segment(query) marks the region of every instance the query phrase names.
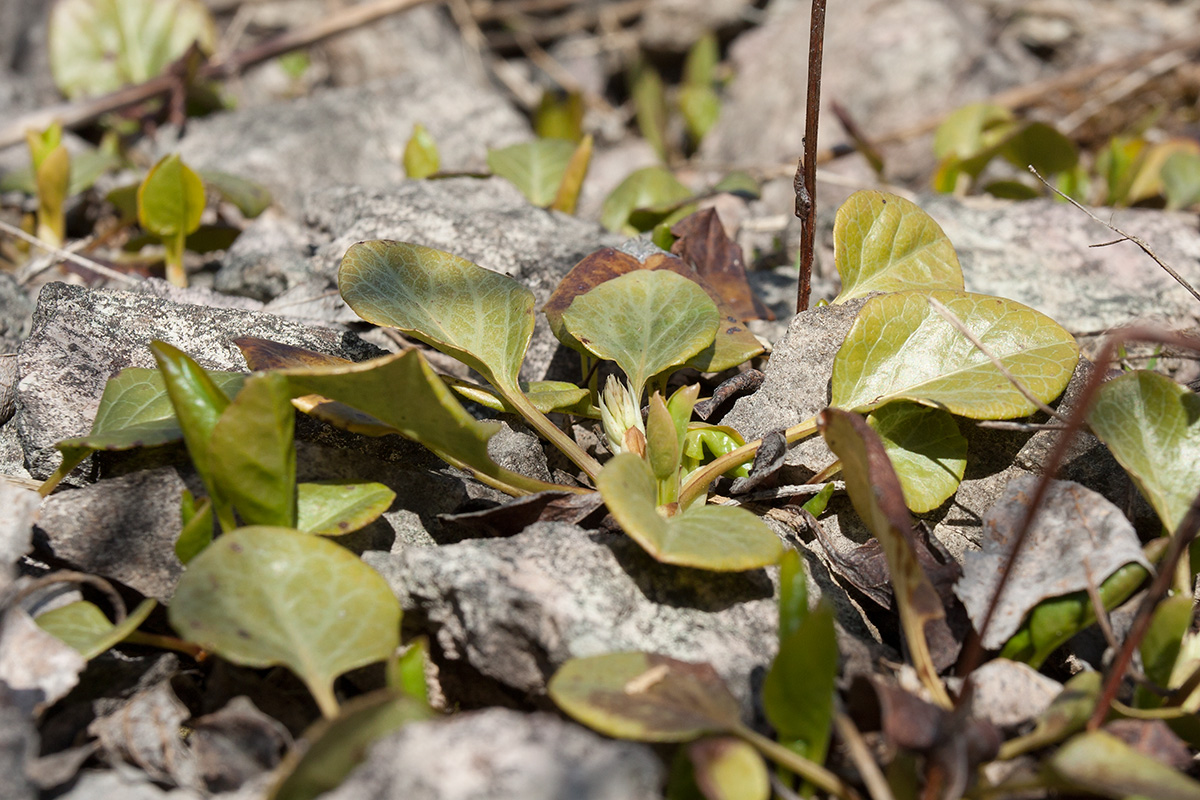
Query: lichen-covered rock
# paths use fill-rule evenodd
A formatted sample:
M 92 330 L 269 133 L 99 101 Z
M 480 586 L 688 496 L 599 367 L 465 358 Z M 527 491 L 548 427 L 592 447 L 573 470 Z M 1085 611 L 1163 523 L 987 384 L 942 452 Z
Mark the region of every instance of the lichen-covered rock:
M 407 241 L 448 252 L 516 279 L 533 292 L 540 308 L 561 279 L 582 258 L 601 247 L 618 245 L 622 238 L 576 218 L 532 206 L 510 183 L 501 179 L 458 178 L 434 181 L 406 181 L 392 188 L 336 187 L 314 191 L 304 198 L 303 226 L 271 219 L 251 226 L 234 245 L 215 281 L 218 289 L 262 298 L 307 285 L 314 295 L 335 290 L 337 269 L 347 249 L 358 241 L 380 239 Z M 552 373 L 578 380 L 578 358 L 567 352 L 560 354 L 565 363 L 552 365 L 559 346 L 540 314 L 521 378 L 534 381 Z
M 41 293 L 30 336 L 20 345 L 16 423 L 30 474 L 44 480 L 62 460 L 53 445 L 58 440 L 88 433 L 107 380 L 126 366 L 155 367 L 148 344 L 160 339 L 189 353 L 203 368 L 217 370 L 246 370 L 245 363 L 232 339 L 242 336 L 255 336 L 359 360 L 383 354 L 348 331 L 312 328 L 288 320 L 246 310 L 180 304 L 145 294 L 100 290 L 51 283 Z
M 405 607 L 406 624 L 429 634 L 440 664 L 440 675 L 447 697 L 468 706 L 496 703 L 545 705 L 545 683 L 567 659 L 628 650 L 655 652 L 690 661 L 711 663 L 750 713 L 751 678 L 769 665 L 776 648 L 778 615 L 775 597 L 775 569 L 738 573 L 715 573 L 660 564 L 622 533 L 591 532 L 566 523 L 538 523 L 509 538 L 465 541 L 436 548 L 409 548 L 396 555 L 369 553 L 365 558 L 390 581 Z M 810 582 L 811 602 L 827 592 L 838 613 L 840 648 L 849 659 L 868 648 L 865 625 L 837 587 L 818 575 Z
M 321 796 L 325 800 L 383 800 L 417 798 L 424 800 L 657 800 L 665 775 L 663 765 L 647 745 L 611 740 L 548 713 L 523 714 L 503 709 L 458 714 L 444 720 L 412 723 L 373 744 L 366 761 L 354 770 L 338 788 Z
M 186 134 L 177 142 L 164 137 L 157 148 L 163 154 L 176 151 L 192 167 L 219 170 L 264 184 L 283 208 L 295 211 L 305 193 L 321 187 L 347 183 L 367 187 L 388 187 L 403 182 L 406 176 L 402 161 L 404 146 L 416 123 L 424 125 L 436 141 L 444 169 L 483 169 L 488 147 L 501 147 L 531 138 L 529 124 L 494 88 L 451 71 L 426 73 L 408 73 L 351 87 L 326 90 L 305 98 L 227 112 L 189 122 Z

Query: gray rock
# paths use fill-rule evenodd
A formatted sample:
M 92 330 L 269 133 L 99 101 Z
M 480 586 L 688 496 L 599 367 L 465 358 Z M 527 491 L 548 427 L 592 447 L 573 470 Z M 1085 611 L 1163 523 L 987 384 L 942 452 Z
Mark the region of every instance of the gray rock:
M 11 342 L 24 338 L 30 329 L 34 304 L 26 292 L 11 274 L 0 271 L 0 351 L 10 352 L 7 348 Z
M 826 147 L 846 138 L 827 105 L 834 100 L 841 102 L 864 129 L 878 133 L 906 127 L 940 111 L 947 111 L 1037 76 L 1037 61 L 1026 51 L 996 52 L 990 47 L 987 12 L 976 4 L 936 0 L 905 0 L 880 5 L 872 0 L 846 0 L 830 10 L 826 19 L 820 142 Z M 730 49 L 736 75 L 718 121 L 702 142 L 701 154 L 719 163 L 794 163 L 803 146 L 810 3 L 775 3 L 764 24 L 740 37 Z M 906 138 L 907 146 L 885 150 L 891 172 L 912 178 L 933 164 L 928 137 Z
M 945 196 L 923 196 L 918 203 L 939 223 L 957 250 L 967 290 L 1011 298 L 1041 311 L 1075 334 L 1104 331 L 1139 320 L 1158 322 L 1174 328 L 1195 326 L 1200 320 L 1200 303 L 1130 241 L 1103 247 L 1090 247 L 1119 237 L 1072 206 L 1049 199 L 1015 202 L 983 197 L 962 199 Z M 1194 215 L 1146 209 L 1095 209 L 1095 215 L 1148 242 L 1158 256 L 1195 286 L 1200 286 L 1200 236 Z
M 337 184 L 351 184 L 377 188 L 393 186 L 406 179 L 402 161 L 404 147 L 415 123 L 422 123 L 436 140 L 445 169 L 483 169 L 487 148 L 505 146 L 531 137 L 529 125 L 496 91 L 479 82 L 464 79 L 451 70 L 431 73 L 407 74 L 354 87 L 328 90 L 297 100 L 229 112 L 191 121 L 185 134 L 178 142 L 164 136 L 158 147 L 160 155 L 177 150 L 190 166 L 224 171 L 265 184 L 282 208 L 296 210 L 307 191 Z
M 971 709 L 974 714 L 1000 727 L 1014 727 L 1033 720 L 1041 715 L 1063 688 L 1060 683 L 1036 671 L 1026 664 L 998 658 L 985 664 L 970 674 L 974 692 Z
M 16 421 L 29 472 L 38 479 L 46 478 L 61 461 L 53 442 L 89 432 L 106 380 L 127 366 L 151 367 L 155 365 L 147 344 L 158 338 L 185 350 L 207 369 L 226 370 L 246 369 L 241 354 L 231 340 L 240 336 L 256 336 L 358 360 L 382 354 L 378 349 L 361 342 L 353 333 L 310 328 L 294 322 L 251 311 L 178 304 L 143 294 L 112 291 L 94 291 L 54 282 L 43 289 L 34 321 L 34 330 L 21 347 Z
M 0 772 L 3 776 L 3 787 L 0 791 L 5 800 L 34 800 L 38 795 L 36 788 L 26 775 L 27 765 L 37 758 L 39 741 L 33 721 L 27 712 L 12 702 L 6 689 L 0 699 Z
M 414 722 L 373 744 L 368 757 L 336 790 L 320 795 L 325 800 L 346 800 L 408 798 L 415 800 L 650 800 L 660 797 L 665 768 L 647 745 L 610 740 L 547 713 L 521 714 L 504 708 L 455 715 L 443 721 Z
M 161 467 L 103 481 L 74 490 L 58 492 L 47 498 L 34 531 L 34 543 L 39 551 L 70 564 L 76 569 L 116 580 L 164 603 L 170 600 L 183 567 L 175 555 L 174 546 L 181 528 L 180 497 L 185 487 L 203 493 L 200 487 L 188 485 L 174 468 Z
M 691 0 L 651 0 L 644 12 L 638 33 L 644 46 L 650 49 L 683 52 L 689 48 L 702 36 L 708 33 L 738 28 L 747 25 L 755 4 L 750 0 L 710 0 L 699 4 Z
M 830 397 L 830 379 L 834 358 L 865 300 L 856 300 L 843 304 L 811 308 L 793 318 L 783 338 L 776 343 L 766 369 L 764 382 L 757 392 L 738 400 L 721 422 L 735 428 L 749 441 L 776 430 L 786 429 L 810 418 L 828 405 Z M 832 463 L 833 457 L 819 436 L 813 437 L 791 448 L 784 462 L 790 466 L 802 466 L 811 474 Z
M 42 501 L 37 493 L 31 489 L 0 479 L 0 507 L 6 510 L 0 521 L 0 592 L 6 590 L 15 577 L 15 566 L 21 557 L 30 550 L 32 542 L 32 532 L 33 520 Z
M 684 660 L 711 663 L 749 711 L 752 676 L 769 665 L 776 649 L 777 621 L 774 569 L 735 573 L 714 573 L 659 564 L 623 533 L 592 533 L 565 523 L 539 523 L 510 538 L 467 541 L 438 548 L 410 548 L 393 557 L 367 553 L 367 561 L 387 578 L 405 606 L 406 623 L 429 634 L 440 663 L 440 675 L 447 697 L 468 707 L 486 704 L 545 704 L 545 685 L 551 674 L 569 658 L 630 650 L 656 652 Z M 844 613 L 835 587 L 818 576 L 812 583 L 812 602 L 829 587 L 833 592 L 840 623 L 857 635 L 866 628 L 861 620 Z
M 286 223 L 255 224 L 236 242 L 216 280 L 219 289 L 261 297 L 310 282 L 322 291 L 334 288 L 337 269 L 348 247 L 359 241 L 377 239 L 408 241 L 443 250 L 515 278 L 533 292 L 539 305 L 545 301 L 563 275 L 583 257 L 604 246 L 616 246 L 622 239 L 580 219 L 531 206 L 511 184 L 501 179 L 460 178 L 435 181 L 406 181 L 391 189 L 337 187 L 316 191 L 305 197 L 303 238 L 286 247 L 276 258 L 262 258 L 294 234 Z M 544 378 L 559 347 L 540 314 L 522 377 L 533 380 Z M 578 359 L 574 358 L 560 370 L 576 379 Z M 300 259 L 305 249 L 313 255 L 306 262 Z

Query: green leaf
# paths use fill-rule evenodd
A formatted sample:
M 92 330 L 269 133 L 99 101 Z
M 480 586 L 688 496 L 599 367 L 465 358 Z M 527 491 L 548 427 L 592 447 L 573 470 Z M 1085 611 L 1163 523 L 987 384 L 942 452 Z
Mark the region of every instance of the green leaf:
M 274 202 L 270 191 L 262 185 L 238 176 L 215 170 L 196 170 L 197 175 L 202 179 L 203 184 L 218 193 L 221 198 L 237 207 L 240 213 L 247 218 L 255 218 L 262 214 Z
M 419 442 L 450 462 L 469 467 L 493 479 L 529 492 L 560 488 L 501 468 L 488 455 L 487 442 L 500 426 L 496 422 L 479 422 L 466 411 L 417 350 L 364 362 L 285 370 L 294 396 L 317 395 L 316 399 L 300 405 L 306 413 L 348 430 L 374 436 L 396 433 Z
M 884 404 L 868 417 L 868 422 L 880 437 L 901 485 L 907 507 L 915 513 L 925 513 L 938 507 L 955 492 L 965 472 L 967 443 L 952 415 L 943 410 L 906 402 Z
M 1140 753 L 1116 737 L 1103 731 L 1094 731 L 1075 736 L 1046 761 L 1046 769 L 1068 789 L 1091 793 L 1116 800 L 1135 796 L 1165 800 L 1200 800 L 1200 783 L 1147 754 Z
M 1181 649 L 1183 638 L 1188 633 L 1192 620 L 1193 598 L 1186 595 L 1176 595 L 1165 599 L 1156 607 L 1149 627 L 1139 647 L 1144 673 L 1147 679 L 1156 686 L 1173 688 L 1171 682 L 1172 673 Z M 1143 708 L 1161 706 L 1164 699 L 1139 685 L 1135 691 L 1135 706 Z
M 207 463 L 221 495 L 232 503 L 244 524 L 296 527 L 296 454 L 294 442 L 295 417 L 287 378 L 278 373 L 261 373 L 249 377 L 238 395 L 220 416 L 209 439 Z
M 1107 382 L 1101 386 L 1089 412 L 1088 423 L 1094 434 L 1106 444 L 1119 463 L 1127 470 L 1166 528 L 1171 532 L 1178 528 L 1200 484 L 1200 397 L 1166 377 L 1149 371 L 1136 371 Z
M 217 38 L 213 22 L 203 2 L 196 0 L 62 0 L 54 5 L 49 24 L 49 58 L 54 79 L 60 90 L 70 98 L 101 95 L 131 84 L 142 83 L 161 74 L 169 64 L 181 57 L 194 42 L 206 53 L 212 52 Z
M 567 715 L 607 736 L 650 742 L 676 742 L 689 741 L 707 733 L 723 732 L 738 727 L 740 715 L 738 705 L 715 670 L 709 664 L 694 664 L 655 654 L 624 652 L 568 660 L 554 675 L 547 686 L 549 696 Z
M 748 200 L 755 200 L 761 198 L 761 186 L 758 180 L 748 173 L 743 171 L 733 171 L 728 173 L 714 185 L 712 191 L 716 193 L 730 193 Z
M 149 172 L 138 189 L 138 219 L 143 228 L 161 237 L 167 237 L 190 234 L 199 227 L 205 204 L 204 185 L 199 176 L 182 162 L 178 154 L 170 154 L 162 158 Z
M 438 172 L 440 168 L 440 155 L 435 140 L 425 127 L 419 123 L 414 123 L 413 132 L 404 150 L 403 163 L 407 177 L 411 179 L 423 179 Z
M 627 534 L 660 562 L 716 571 L 742 571 L 778 563 L 784 549 L 778 539 L 762 520 L 744 509 L 731 506 L 697 506 L 671 517 L 662 517 L 656 506 L 656 484 L 649 466 L 639 456 L 625 452 L 610 460 L 598 477 L 597 486 L 610 511 Z
M 375 324 L 396 328 L 457 359 L 479 372 L 503 393 L 518 392 L 518 374 L 534 328 L 533 294 L 508 276 L 485 269 L 448 253 L 409 243 L 371 240 L 353 245 L 344 256 L 338 276 L 342 297 L 362 318 Z
M 699 143 L 718 120 L 721 110 L 721 104 L 719 96 L 711 86 L 688 85 L 681 88 L 679 95 L 679 107 L 693 142 Z
M 640 229 L 631 223 L 631 216 L 639 209 L 674 205 L 692 198 L 692 192 L 675 178 L 669 170 L 656 166 L 637 170 L 622 181 L 604 201 L 601 213 L 601 223 L 610 230 L 632 235 L 651 228 L 662 219 L 655 219 L 649 227 Z
M 341 535 L 358 530 L 374 521 L 390 507 L 396 496 L 392 490 L 380 483 L 333 482 L 329 483 L 302 483 L 298 485 L 298 519 L 297 528 L 309 533 L 323 535 Z
M 710 31 L 705 33 L 691 46 L 685 59 L 683 71 L 683 80 L 686 85 L 702 86 L 715 84 L 716 78 L 716 70 L 720 60 L 719 44 L 716 35 Z
M 809 614 L 808 599 L 808 583 L 802 556 L 796 550 L 786 549 L 780 563 L 779 633 L 778 637 L 781 643 L 797 631 Z
M 180 562 L 185 565 L 213 541 L 213 508 L 209 498 L 201 498 L 197 501 L 187 489 L 182 492 L 181 507 L 182 530 L 175 544 L 175 553 Z
M 35 621 L 41 628 L 74 648 L 86 659 L 90 660 L 113 647 L 134 632 L 146 619 L 156 606 L 156 600 L 146 598 L 120 624 L 114 625 L 96 605 L 86 601 L 79 601 L 51 610 L 36 617 Z
M 575 142 L 562 139 L 538 139 L 499 149 L 489 150 L 487 160 L 490 171 L 512 182 L 532 204 L 545 208 L 553 203 L 576 148 Z
M 519 383 L 521 391 L 535 408 L 542 413 L 561 412 L 593 417 L 599 412 L 590 406 L 590 390 L 565 381 L 533 381 Z M 456 381 L 448 383 L 454 391 L 472 401 L 495 411 L 514 413 L 520 413 L 511 406 L 497 393 L 489 388 Z
M 539 138 L 565 139 L 575 142 L 581 141 L 585 137 L 582 126 L 585 112 L 583 97 L 579 92 L 568 93 L 565 97 L 554 91 L 548 90 L 543 92 L 538 108 L 534 113 L 534 126 L 536 134 Z
M 933 149 L 936 157 L 940 160 L 951 158 L 961 161 L 985 154 L 1003 142 L 1015 128 L 1012 112 L 1002 106 L 979 103 L 961 107 L 947 115 L 935 134 Z
M 91 431 L 88 435 L 60 441 L 55 445 L 63 455 L 63 462 L 46 484 L 50 489 L 95 450 L 115 451 L 166 444 L 182 440 L 183 435 L 159 370 L 128 367 L 109 380 L 105 387 Z M 212 372 L 209 377 L 227 394 L 237 394 L 246 376 L 242 373 Z
M 1093 603 L 1087 591 L 1083 590 L 1043 600 L 1030 611 L 1018 630 L 1005 644 L 1000 656 L 1025 663 L 1038 670 L 1046 659 L 1076 634 L 1090 626 L 1096 621 Z M 1126 600 L 1147 581 L 1149 573 L 1142 564 L 1130 563 L 1122 566 L 1102 582 L 1097 589 L 1103 607 L 1110 612 Z
M 385 689 L 354 698 L 343 706 L 341 713 L 335 719 L 320 720 L 307 730 L 297 747 L 290 751 L 278 769 L 279 778 L 266 796 L 271 800 L 312 800 L 338 787 L 356 766 L 366 759 L 371 744 L 409 723 L 431 719 L 435 716 L 425 704 Z
M 1162 166 L 1161 177 L 1167 201 L 1167 209 L 1174 210 L 1187 208 L 1200 201 L 1200 155 L 1194 153 L 1176 152 L 1169 156 Z
M 932 654 L 930 641 L 950 636 L 941 599 L 921 567 L 916 555 L 912 520 L 904 504 L 902 490 L 880 439 L 863 418 L 851 412 L 830 408 L 821 412 L 817 418 L 819 429 L 831 451 L 841 460 L 848 494 L 857 513 L 884 550 L 907 648 L 918 676 L 938 704 L 945 708 L 953 707 L 939 678 Z
M 211 460 L 210 441 L 220 418 L 230 403 L 230 399 L 210 375 L 186 354 L 165 342 L 153 341 L 149 347 L 156 360 L 192 462 L 202 479 L 212 501 L 216 515 L 224 530 L 230 530 L 234 525 L 229 500 L 224 494 Z
M 389 662 L 386 677 L 387 686 L 423 704 L 428 706 L 428 690 L 427 677 L 430 667 L 428 638 L 421 636 L 412 641 L 400 654 Z
M 838 672 L 838 654 L 833 612 L 824 604 L 806 615 L 795 630 L 781 638 L 780 648 L 765 679 L 763 687 L 763 705 L 767 718 L 776 729 L 782 743 L 816 763 L 823 763 L 828 749 L 834 709 L 835 685 Z
M 640 58 L 631 68 L 630 81 L 630 94 L 634 104 L 637 123 L 641 135 L 651 146 L 663 161 L 667 161 L 667 118 L 668 112 L 664 85 L 660 74 L 650 63 Z
M 656 391 L 650 399 L 646 422 L 646 458 L 657 481 L 665 481 L 675 474 L 680 465 L 682 438 L 661 394 Z
M 719 319 L 717 307 L 705 291 L 694 282 L 667 270 L 637 270 L 605 282 L 574 300 L 563 316 L 564 327 L 595 356 L 617 362 L 629 379 L 636 397 L 640 397 L 647 380 L 669 368 L 679 366 L 713 342 Z
M 569 214 L 575 213 L 583 183 L 590 165 L 594 147 L 594 140 L 592 134 L 587 134 L 579 142 L 567 164 L 550 209 Z
M 953 246 L 938 224 L 920 208 L 908 200 L 882 192 L 865 190 L 854 193 L 837 211 L 834 229 L 835 264 L 842 281 L 842 288 L 834 303 L 841 303 L 875 292 L 891 292 L 907 290 L 963 289 L 963 277 Z
M 332 681 L 343 672 L 388 658 L 399 644 L 400 604 L 384 579 L 351 552 L 323 538 L 284 528 L 251 526 L 225 534 L 192 560 L 179 582 L 169 610 L 171 624 L 181 636 L 240 666 L 259 667 L 285 665 L 304 680 L 327 718 L 335 716 L 337 708 Z
M 992 365 L 991 361 L 928 304 L 925 293 L 904 291 L 872 298 L 864 305 L 834 359 L 831 405 L 866 413 L 898 398 L 943 408 L 951 413 L 974 419 L 1005 419 L 1029 415 L 1037 409 Z M 937 291 L 927 294 L 943 303 L 1022 384 L 1044 403 L 1054 400 L 1066 387 L 1078 359 L 1078 347 L 1073 337 L 1053 320 L 1017 302 L 1003 298 L 961 292 Z
M 707 800 L 769 800 L 771 793 L 770 782 L 765 762 L 753 746 L 734 737 L 706 737 L 688 746 L 687 753 L 694 766 L 695 781 Z
M 1042 122 L 1031 122 L 1022 126 L 1018 132 L 1007 140 L 1001 149 L 1001 153 L 1009 162 L 1022 169 L 1032 166 L 1045 176 L 1072 170 L 1078 162 L 1078 151 L 1072 141 L 1050 125 Z

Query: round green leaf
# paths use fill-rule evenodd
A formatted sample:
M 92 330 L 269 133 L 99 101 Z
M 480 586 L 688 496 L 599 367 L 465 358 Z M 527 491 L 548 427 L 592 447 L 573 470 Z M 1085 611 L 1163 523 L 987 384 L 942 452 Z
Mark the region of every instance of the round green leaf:
M 688 741 L 707 733 L 722 732 L 738 727 L 740 714 L 738 705 L 715 670 L 708 664 L 694 664 L 655 654 L 626 652 L 568 660 L 548 683 L 548 694 L 561 709 L 576 720 L 608 736 L 639 741 L 662 742 Z
M 1078 151 L 1072 141 L 1052 126 L 1042 122 L 1030 122 L 1023 127 L 1004 144 L 1002 151 L 1005 158 L 1011 163 L 1023 169 L 1031 165 L 1046 175 L 1072 170 L 1078 162 Z
M 967 443 L 952 415 L 944 410 L 906 402 L 883 405 L 868 417 L 868 423 L 879 435 L 901 485 L 906 505 L 914 513 L 924 513 L 933 510 L 954 494 L 965 472 Z
M 735 737 L 708 737 L 687 746 L 688 755 L 693 764 L 695 781 L 707 800 L 768 800 L 772 796 L 767 768 L 763 758 L 753 746 Z
M 627 375 L 637 396 L 651 377 L 671 367 L 681 365 L 713 342 L 720 316 L 716 305 L 703 289 L 694 282 L 667 270 L 637 270 L 605 282 L 574 300 L 562 317 L 567 331 L 596 356 L 616 362 Z
M 343 258 L 339 272 L 339 286 L 344 299 L 362 318 L 375 324 L 397 328 L 476 369 L 500 390 L 519 392 L 517 377 L 534 328 L 534 294 L 508 276 L 485 269 L 454 255 L 415 244 L 389 241 L 370 241 L 354 244 Z
M 683 202 L 692 196 L 692 192 L 675 178 L 669 170 L 657 166 L 640 169 L 629 175 L 604 201 L 601 213 L 601 223 L 610 230 L 636 236 L 640 229 L 629 222 L 632 214 L 639 209 L 666 207 Z M 664 216 L 665 212 L 650 224 L 650 229 Z
M 177 154 L 171 154 L 160 160 L 150 171 L 138 189 L 138 222 L 147 230 L 162 237 L 190 234 L 199 227 L 205 204 L 205 195 L 203 183 L 197 174 L 185 165 Z
M 375 520 L 390 507 L 396 496 L 392 490 L 380 483 L 302 483 L 297 486 L 298 494 L 298 528 L 309 533 L 323 535 L 341 535 L 358 530 Z
M 1101 386 L 1088 416 L 1088 422 L 1094 434 L 1104 442 L 1121 465 L 1128 471 L 1167 529 L 1173 531 L 1177 529 L 1200 485 L 1200 397 L 1166 377 L 1149 371 L 1136 371 L 1110 381 Z
M 897 399 L 906 399 L 973 419 L 1008 419 L 1032 414 L 1036 409 L 974 345 L 930 306 L 925 293 L 909 291 L 874 297 L 863 306 L 836 357 L 833 365 L 831 406 L 865 412 Z M 964 292 L 938 291 L 927 294 L 943 303 L 1030 392 L 1044 402 L 1054 401 L 1067 385 L 1078 360 L 1078 347 L 1070 333 L 1046 316 L 1013 300 Z
M 953 246 L 938 224 L 918 206 L 900 197 L 876 191 L 859 191 L 850 196 L 837 212 L 834 230 L 835 264 L 842 281 L 842 288 L 834 303 L 841 303 L 875 292 L 890 292 L 908 290 L 963 289 L 963 277 Z
M 434 139 L 425 127 L 419 123 L 415 123 L 412 134 L 406 146 L 403 157 L 403 162 L 407 177 L 414 179 L 422 179 L 434 174 L 440 169 L 440 154 Z
M 576 147 L 574 142 L 563 139 L 539 139 L 489 151 L 487 158 L 490 171 L 512 182 L 532 204 L 542 207 L 549 207 L 554 201 Z
M 626 533 L 660 562 L 716 571 L 743 571 L 777 563 L 782 556 L 783 548 L 778 538 L 758 517 L 744 509 L 731 506 L 705 506 L 693 507 L 673 517 L 662 517 L 656 506 L 656 485 L 649 466 L 635 454 L 624 453 L 610 460 L 598 477 L 597 485 L 610 511 Z
M 254 667 L 286 665 L 306 682 L 327 717 L 337 712 L 332 688 L 333 680 L 345 671 L 388 658 L 399 644 L 400 605 L 386 581 L 351 552 L 328 540 L 290 529 L 255 526 L 240 529 L 221 537 L 193 559 L 180 580 L 169 611 L 171 624 L 181 636 L 236 664 Z
M 156 601 L 148 599 L 141 602 L 120 624 L 114 625 L 96 605 L 86 601 L 74 602 L 42 614 L 35 618 L 36 623 L 44 630 L 68 644 L 89 660 L 101 654 L 125 639 L 143 623 L 156 606 Z
M 934 154 L 940 160 L 951 158 L 961 161 L 982 155 L 1001 144 L 1013 131 L 1016 125 L 1011 111 L 1001 106 L 981 103 L 964 106 L 948 114 L 936 132 L 934 140 Z
M 204 3 L 197 0 L 60 0 L 54 4 L 48 29 L 50 66 L 56 84 L 65 95 L 72 98 L 105 94 L 128 84 L 141 83 L 159 75 L 195 42 L 205 53 L 213 51 L 216 38 L 213 22 Z

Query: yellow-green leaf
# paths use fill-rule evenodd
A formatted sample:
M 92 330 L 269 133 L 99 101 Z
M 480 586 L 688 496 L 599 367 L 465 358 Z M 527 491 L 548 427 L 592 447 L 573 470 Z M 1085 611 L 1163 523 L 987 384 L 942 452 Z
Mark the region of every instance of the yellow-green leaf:
M 863 306 L 836 357 L 833 366 L 831 406 L 866 412 L 899 398 L 942 408 L 954 414 L 975 419 L 1008 419 L 1032 414 L 1037 407 L 1020 393 L 983 353 L 930 306 L 925 292 L 905 291 L 872 298 Z M 1045 402 L 1054 401 L 1067 385 L 1077 363 L 1079 350 L 1073 337 L 1050 318 L 1017 302 L 1003 298 L 962 292 L 936 291 L 927 294 L 941 302 L 1035 396 Z
M 953 246 L 938 224 L 914 203 L 894 195 L 872 190 L 855 192 L 837 211 L 834 230 L 835 264 L 842 281 L 842 288 L 834 303 L 841 303 L 875 292 L 891 292 L 907 290 L 963 289 L 963 276 Z

